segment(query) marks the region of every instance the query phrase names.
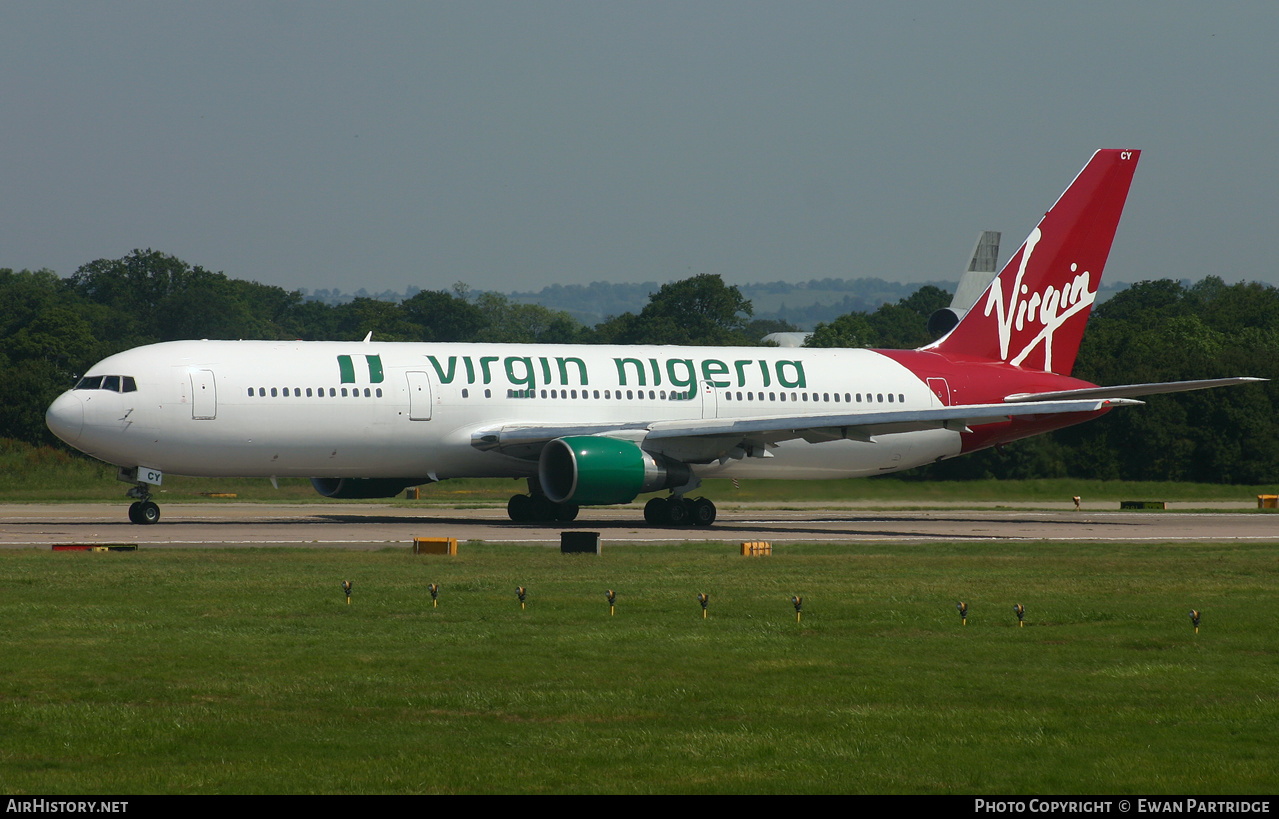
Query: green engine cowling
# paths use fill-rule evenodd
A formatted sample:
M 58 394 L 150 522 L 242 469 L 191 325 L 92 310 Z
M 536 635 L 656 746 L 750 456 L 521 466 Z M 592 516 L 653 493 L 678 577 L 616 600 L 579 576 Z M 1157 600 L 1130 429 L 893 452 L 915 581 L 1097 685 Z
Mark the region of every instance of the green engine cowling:
M 539 461 L 539 481 L 547 498 L 556 503 L 572 503 L 580 505 L 597 505 L 629 503 L 639 494 L 685 484 L 691 480 L 691 470 L 684 464 L 661 458 L 645 451 L 633 442 L 601 436 L 575 436 L 552 440 L 543 448 Z

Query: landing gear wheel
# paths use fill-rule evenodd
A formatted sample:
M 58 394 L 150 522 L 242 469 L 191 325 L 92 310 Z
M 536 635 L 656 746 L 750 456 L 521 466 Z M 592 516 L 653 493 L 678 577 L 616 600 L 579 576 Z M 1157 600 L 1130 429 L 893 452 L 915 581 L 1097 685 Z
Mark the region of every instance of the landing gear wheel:
M 544 496 L 535 496 L 530 499 L 531 503 L 530 507 L 532 511 L 531 520 L 538 522 L 548 522 L 556 520 L 557 508 L 554 503 Z
M 644 517 L 647 523 L 654 525 L 660 525 L 666 522 L 666 508 L 668 501 L 660 497 L 654 497 L 647 502 L 644 508 Z
M 139 509 L 141 505 L 141 502 L 136 501 L 130 505 L 128 509 L 128 516 L 131 523 L 138 524 L 142 523 L 139 513 Z
M 687 501 L 677 498 L 672 498 L 667 502 L 666 513 L 666 523 L 671 526 L 680 527 L 687 525 L 691 514 L 690 505 Z
M 555 519 L 561 522 L 570 522 L 576 519 L 580 510 L 579 504 L 569 503 L 556 504 L 556 510 Z
M 692 524 L 699 527 L 706 527 L 711 525 L 716 518 L 717 512 L 715 505 L 707 498 L 703 497 L 692 503 L 691 518 Z
M 160 519 L 160 509 L 156 503 L 149 501 L 144 501 L 138 504 L 137 518 L 137 522 L 141 524 L 148 525 L 157 523 Z
M 527 495 L 513 495 L 508 502 L 507 510 L 509 519 L 514 522 L 527 522 L 532 520 L 532 499 Z

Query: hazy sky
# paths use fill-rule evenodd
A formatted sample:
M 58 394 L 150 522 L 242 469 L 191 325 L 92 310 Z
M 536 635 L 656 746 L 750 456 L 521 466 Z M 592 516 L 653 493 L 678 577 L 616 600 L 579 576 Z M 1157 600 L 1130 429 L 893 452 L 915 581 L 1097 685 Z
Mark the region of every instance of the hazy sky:
M 595 281 L 662 281 L 715 272 L 731 283 L 870 276 L 907 281 L 956 277 L 980 229 L 1002 230 L 1005 259 L 1097 147 L 1134 147 L 1144 151 L 1107 272 L 1108 280 L 1218 276 L 1279 283 L 1271 239 L 1279 229 L 1279 7 L 1275 3 L 647 2 L 68 2 L 4 0 L 0 10 L 0 267 L 53 269 L 65 277 L 86 262 L 149 247 L 231 276 L 294 288 L 439 289 L 458 281 L 502 291 Z

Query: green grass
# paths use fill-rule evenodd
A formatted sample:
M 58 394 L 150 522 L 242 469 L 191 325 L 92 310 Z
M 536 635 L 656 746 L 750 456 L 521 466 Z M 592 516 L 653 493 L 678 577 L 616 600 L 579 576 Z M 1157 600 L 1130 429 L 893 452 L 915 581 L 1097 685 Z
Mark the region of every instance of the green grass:
M 741 480 L 737 489 L 727 480 L 707 480 L 700 490 L 726 509 L 736 503 L 765 503 L 777 505 L 800 502 L 878 501 L 894 505 L 908 499 L 923 509 L 936 502 L 1067 502 L 1076 494 L 1089 501 L 1106 500 L 1232 501 L 1255 502 L 1256 495 L 1277 493 L 1279 485 L 1254 486 L 1186 483 L 1152 483 L 1064 479 L 1012 481 L 910 481 L 878 478 L 823 481 Z M 115 480 L 115 467 L 52 447 L 38 447 L 0 438 L 0 502 L 122 502 L 128 486 Z M 213 493 L 233 493 L 239 501 L 298 503 L 335 501 L 318 496 L 307 479 L 280 479 L 278 490 L 266 479 L 200 478 L 166 475 L 163 486 L 156 493 L 159 502 L 219 502 L 208 496 Z M 458 479 L 421 487 L 421 500 L 403 503 L 457 506 L 504 506 L 512 494 L 527 491 L 524 480 L 496 479 Z
M 562 792 L 1273 793 L 1279 780 L 1279 604 L 1274 545 L 1096 545 L 1038 543 L 779 547 L 773 557 L 740 558 L 724 545 L 606 546 L 603 556 L 564 556 L 547 548 L 465 543 L 457 558 L 413 556 L 406 551 L 145 549 L 135 553 L 1 552 L 0 790 L 6 793 L 459 793 Z M 440 608 L 432 610 L 426 585 L 441 584 Z M 1205 614 L 1197 636 L 1186 614 L 1193 606 Z M 1018 629 L 1011 607 L 1027 606 L 1027 627 Z M 696 593 L 710 593 L 709 619 L 701 617 Z M 804 596 L 803 622 L 796 623 L 792 594 Z M 608 616 L 607 588 L 618 591 L 616 617 Z M 343 602 L 342 579 L 354 582 L 353 604 Z M 969 624 L 962 627 L 954 604 L 968 602 Z M 513 590 L 528 587 L 528 609 L 521 611 Z

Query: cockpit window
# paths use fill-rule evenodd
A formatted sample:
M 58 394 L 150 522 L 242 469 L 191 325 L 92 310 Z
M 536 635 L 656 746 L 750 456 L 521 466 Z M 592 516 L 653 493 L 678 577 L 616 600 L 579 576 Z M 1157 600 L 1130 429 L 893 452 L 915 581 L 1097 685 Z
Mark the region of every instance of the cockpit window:
M 106 390 L 114 392 L 137 392 L 136 378 L 130 376 L 108 375 L 106 376 L 86 376 L 77 383 L 74 389 L 79 390 Z

